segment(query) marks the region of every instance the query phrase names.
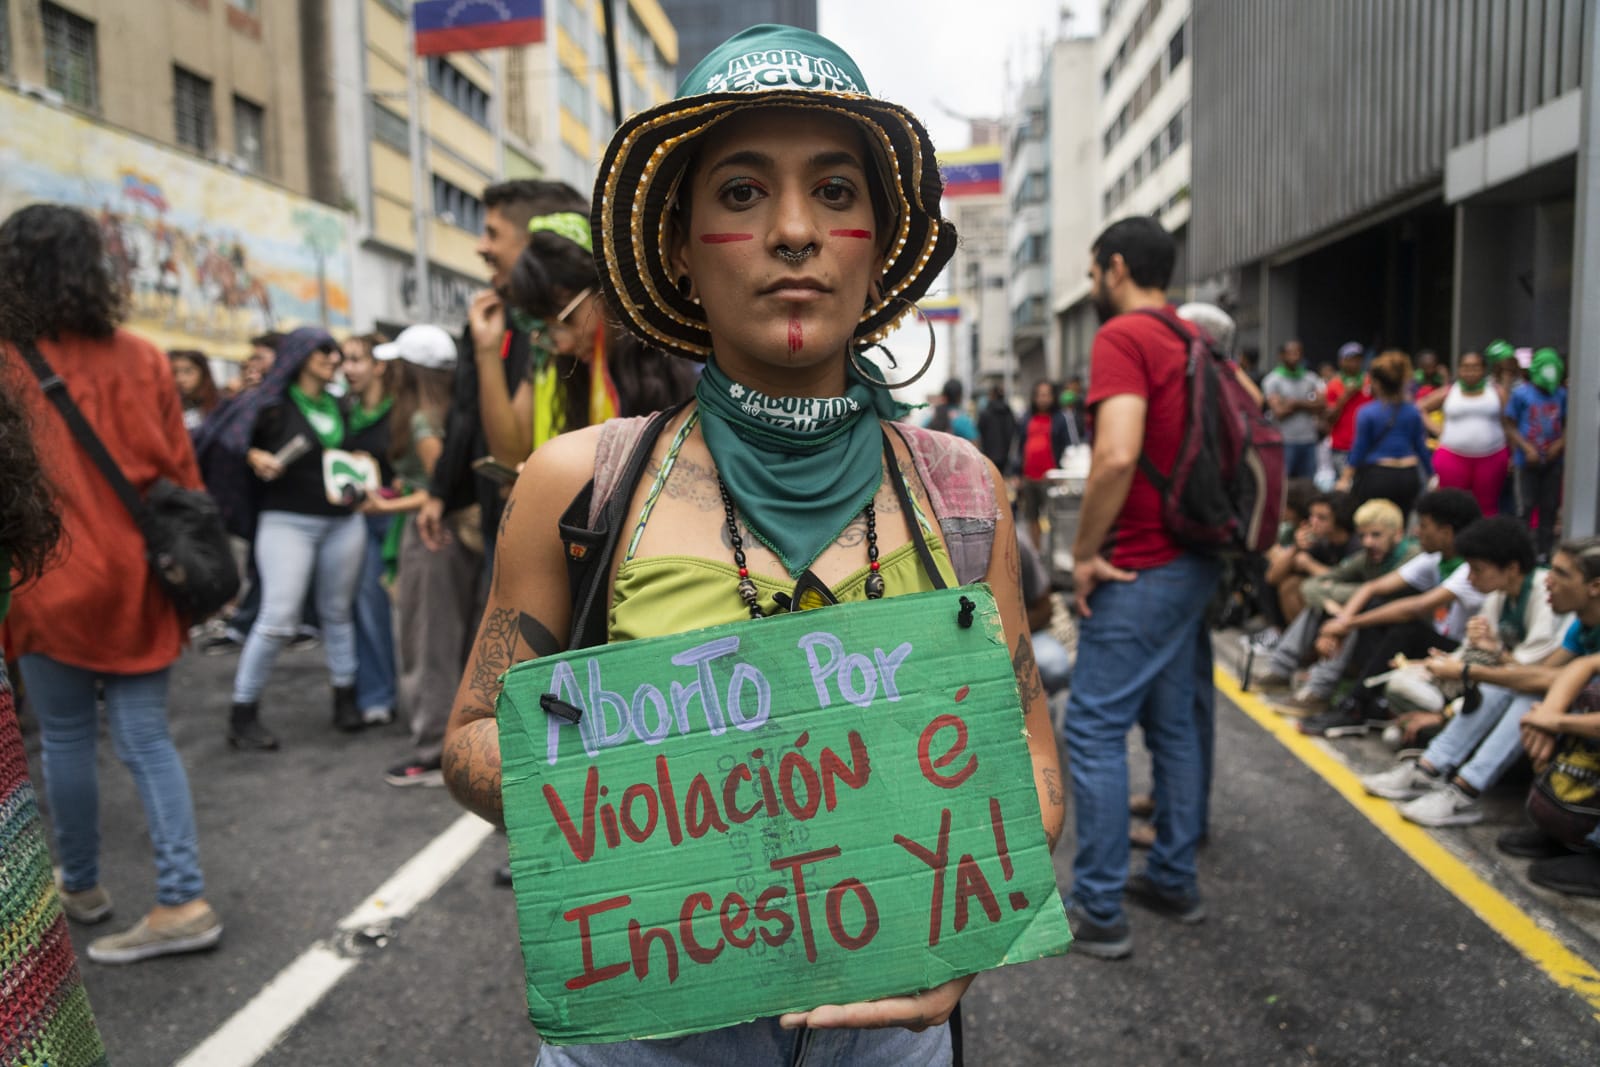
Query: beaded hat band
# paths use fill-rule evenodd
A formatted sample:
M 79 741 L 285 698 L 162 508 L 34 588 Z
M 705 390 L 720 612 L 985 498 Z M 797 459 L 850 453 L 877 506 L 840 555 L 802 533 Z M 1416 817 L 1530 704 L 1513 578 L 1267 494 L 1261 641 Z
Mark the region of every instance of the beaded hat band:
M 854 335 L 863 346 L 884 338 L 925 292 L 956 249 L 956 230 L 939 215 L 942 184 L 930 138 L 918 119 L 907 108 L 872 97 L 853 61 L 833 43 L 816 34 L 786 26 L 764 25 L 747 29 L 716 48 L 686 77 L 677 99 L 631 116 L 616 132 L 601 163 L 590 219 L 602 286 L 628 326 L 646 342 L 701 361 L 711 352 L 711 338 L 702 308 L 678 290 L 670 262 L 671 212 L 687 165 L 706 134 L 720 122 L 746 109 L 783 107 L 817 111 L 847 119 L 862 129 L 893 217 L 886 221 L 893 238 L 888 246 L 879 299 L 865 309 Z

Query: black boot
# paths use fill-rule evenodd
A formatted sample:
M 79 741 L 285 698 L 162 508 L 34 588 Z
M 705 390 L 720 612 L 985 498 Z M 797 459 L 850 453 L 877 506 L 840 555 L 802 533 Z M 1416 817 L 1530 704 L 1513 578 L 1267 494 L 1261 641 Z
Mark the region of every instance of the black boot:
M 354 732 L 362 730 L 365 725 L 364 719 L 357 705 L 355 686 L 335 686 L 333 690 L 333 725 L 341 731 Z
M 232 703 L 227 738 L 230 747 L 241 750 L 274 751 L 279 747 L 278 739 L 259 722 L 259 702 Z

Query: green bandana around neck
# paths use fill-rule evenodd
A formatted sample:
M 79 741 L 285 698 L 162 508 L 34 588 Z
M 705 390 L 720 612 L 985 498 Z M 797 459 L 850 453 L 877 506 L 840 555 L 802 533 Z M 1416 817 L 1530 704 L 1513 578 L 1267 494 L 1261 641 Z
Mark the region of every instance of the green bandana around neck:
M 1077 391 L 1068 389 L 1062 391 L 1060 398 L 1060 407 L 1065 408 L 1073 407 L 1078 403 L 1079 395 Z
M 1438 567 L 1441 584 L 1448 579 L 1466 562 L 1462 557 L 1457 556 L 1446 559 L 1442 557 Z
M 1460 388 L 1463 394 L 1468 395 L 1479 395 L 1484 391 L 1490 379 L 1486 376 L 1478 381 L 1475 385 L 1469 385 L 1458 378 L 1456 383 Z
M 753 534 L 777 555 L 792 578 L 802 574 L 875 496 L 882 479 L 882 432 L 878 420 L 898 418 L 908 409 L 848 364 L 845 395 L 838 397 L 774 397 L 731 380 L 711 356 L 696 388 L 702 433 L 729 494 Z
M 1364 374 L 1359 374 L 1352 376 L 1345 375 L 1341 373 L 1340 378 L 1346 390 L 1353 391 L 1360 389 L 1362 387 L 1364 379 Z
M 1535 574 L 1531 572 L 1525 576 L 1516 598 L 1506 597 L 1501 612 L 1497 629 L 1503 645 L 1508 650 L 1514 649 L 1526 639 L 1527 631 L 1525 615 L 1534 585 Z
M 1292 368 L 1289 367 L 1285 364 L 1280 364 L 1276 369 L 1277 373 L 1290 380 L 1299 380 L 1306 372 L 1306 368 L 1302 365 Z
M 369 409 L 358 403 L 349 411 L 346 417 L 349 433 L 358 434 L 381 421 L 391 410 L 394 402 L 392 397 L 383 397 L 375 408 Z
M 329 449 L 338 448 L 343 444 L 345 436 L 345 423 L 336 400 L 325 391 L 312 399 L 296 385 L 291 384 L 287 391 L 290 398 L 299 409 L 316 435 L 323 448 Z

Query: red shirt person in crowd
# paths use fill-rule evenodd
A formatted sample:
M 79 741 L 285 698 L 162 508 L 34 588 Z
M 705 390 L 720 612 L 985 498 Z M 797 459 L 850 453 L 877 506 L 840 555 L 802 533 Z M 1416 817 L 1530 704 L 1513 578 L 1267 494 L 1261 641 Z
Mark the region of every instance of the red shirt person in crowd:
M 1345 458 L 1354 444 L 1357 413 L 1372 399 L 1370 383 L 1365 379 L 1362 366 L 1365 351 L 1358 342 L 1351 341 L 1341 346 L 1338 353 L 1339 372 L 1327 385 L 1326 399 L 1329 411 L 1330 443 L 1336 469 L 1342 470 Z
M 1115 223 L 1097 239 L 1091 250 L 1091 296 L 1104 322 L 1093 343 L 1088 403 L 1094 414 L 1095 439 L 1074 553 L 1076 586 L 1081 615 L 1079 654 L 1066 719 L 1067 748 L 1072 764 L 1076 845 L 1068 912 L 1079 953 L 1117 959 L 1132 952 L 1132 936 L 1121 905 L 1124 893 L 1143 906 L 1191 924 L 1205 916 L 1196 879 L 1195 853 L 1203 823 L 1204 758 L 1196 708 L 1197 663 L 1205 657 L 1203 610 L 1219 578 L 1214 561 L 1186 550 L 1172 539 L 1162 523 L 1160 494 L 1139 468 L 1142 455 L 1160 472 L 1172 469 L 1187 412 L 1185 372 L 1190 327 L 1180 324 L 1165 295 L 1176 257 L 1175 243 L 1154 218 L 1134 217 Z M 1156 839 L 1143 872 L 1129 877 L 1127 734 L 1136 722 L 1142 725 L 1161 801 L 1156 814 Z

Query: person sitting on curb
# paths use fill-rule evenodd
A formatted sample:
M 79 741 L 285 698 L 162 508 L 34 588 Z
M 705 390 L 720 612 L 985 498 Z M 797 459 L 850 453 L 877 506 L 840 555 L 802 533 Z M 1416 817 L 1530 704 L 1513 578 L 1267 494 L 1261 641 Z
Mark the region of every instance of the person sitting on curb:
M 1388 501 L 1370 500 L 1355 512 L 1355 525 L 1362 548 L 1325 573 L 1306 581 L 1301 588 L 1307 605 L 1293 621 L 1271 653 L 1267 669 L 1254 680 L 1260 688 L 1286 688 L 1291 684 L 1293 675 L 1312 650 L 1312 645 L 1330 606 L 1342 605 L 1366 582 L 1389 573 L 1418 553 L 1417 545 L 1403 537 L 1403 517 L 1398 507 Z M 1286 713 L 1309 709 L 1320 711 L 1327 707 L 1308 689 L 1296 693 Z
M 1520 720 L 1573 658 L 1600 650 L 1600 540 L 1593 540 L 1592 578 L 1586 578 L 1580 562 L 1589 542 L 1562 547 L 1548 572 L 1534 566 L 1534 546 L 1528 531 L 1515 519 L 1499 516 L 1481 521 L 1458 537 L 1457 548 L 1467 560 L 1475 587 L 1488 595 L 1482 613 L 1469 624 L 1468 646 L 1494 654 L 1498 662 L 1486 666 L 1436 651 L 1424 664 L 1429 673 L 1441 681 L 1458 679 L 1468 688 L 1461 710 L 1417 760 L 1362 779 L 1364 788 L 1373 795 L 1406 802 L 1399 811 L 1408 820 L 1432 827 L 1473 824 L 1484 818 L 1478 795 L 1501 777 L 1521 756 Z
M 1589 753 L 1600 747 L 1600 712 L 1596 712 L 1596 687 L 1600 680 L 1600 654 L 1591 654 L 1571 662 L 1552 684 L 1545 698 L 1524 716 L 1520 726 L 1523 748 L 1539 769 L 1558 756 L 1562 735 L 1582 738 Z M 1553 825 L 1506 832 L 1497 842 L 1501 850 L 1513 855 L 1536 857 L 1528 872 L 1531 882 L 1570 895 L 1600 898 L 1600 820 L 1591 820 L 1596 824 L 1582 840 L 1579 852 L 1568 847 L 1570 840 L 1549 836 L 1559 830 Z M 1531 793 L 1529 811 L 1535 811 Z
M 1468 620 L 1481 609 L 1484 597 L 1474 589 L 1455 547 L 1456 535 L 1481 517 L 1472 495 L 1460 489 L 1430 491 L 1418 501 L 1417 540 L 1422 551 L 1397 569 L 1364 584 L 1321 625 L 1315 648 L 1321 659 L 1313 668 L 1305 690 L 1320 702 L 1330 701 L 1341 680 L 1359 681 L 1379 672 L 1397 654 L 1421 659 L 1435 646 L 1453 650 L 1464 637 Z M 1301 723 L 1301 732 L 1317 736 L 1338 736 L 1353 730 L 1364 732 L 1372 710 L 1361 697 L 1368 689 L 1361 687 L 1336 707 Z

